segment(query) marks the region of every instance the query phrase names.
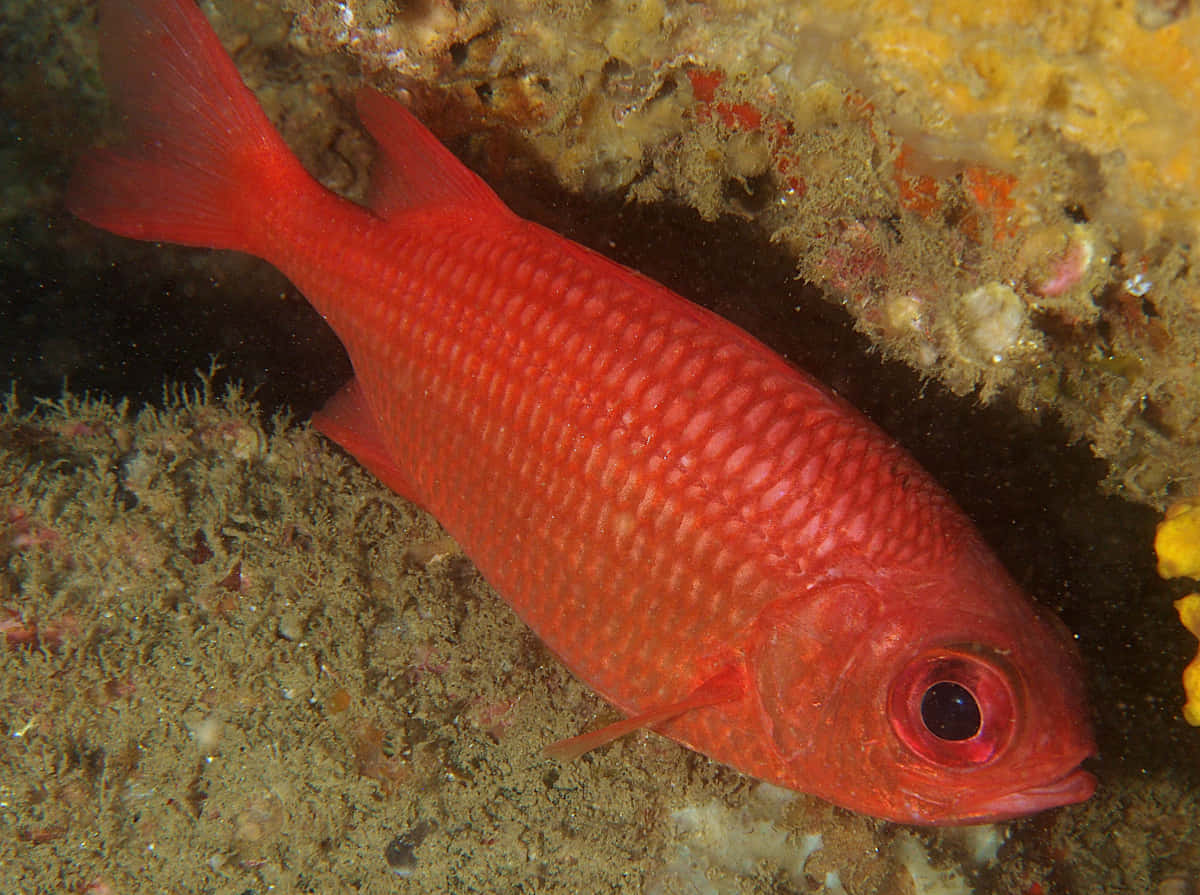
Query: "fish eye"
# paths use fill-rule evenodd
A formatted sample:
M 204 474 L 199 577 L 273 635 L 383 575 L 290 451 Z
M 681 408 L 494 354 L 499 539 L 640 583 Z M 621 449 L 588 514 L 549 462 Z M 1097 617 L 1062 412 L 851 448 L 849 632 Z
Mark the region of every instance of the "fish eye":
M 992 762 L 1004 751 L 1014 735 L 1016 697 L 1013 689 L 1014 671 L 998 656 L 972 644 L 931 649 L 910 660 L 893 680 L 887 704 L 891 728 L 904 745 L 931 764 L 953 768 L 976 768 Z
M 925 726 L 934 736 L 947 741 L 963 741 L 975 736 L 981 725 L 981 713 L 973 694 L 965 687 L 953 681 L 940 681 L 926 689 L 921 702 L 921 718 Z

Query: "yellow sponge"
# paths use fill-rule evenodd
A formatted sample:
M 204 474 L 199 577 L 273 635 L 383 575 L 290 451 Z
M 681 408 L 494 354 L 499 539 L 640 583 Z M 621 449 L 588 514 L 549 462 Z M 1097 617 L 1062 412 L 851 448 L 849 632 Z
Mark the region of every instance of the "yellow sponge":
M 1183 675 L 1183 683 L 1187 700 L 1183 710 L 1184 719 L 1193 726 L 1200 726 L 1200 651 L 1196 657 L 1186 668 Z M 1200 594 L 1193 593 L 1175 602 L 1174 605 L 1184 626 L 1193 634 L 1200 638 Z
M 1158 559 L 1158 573 L 1165 578 L 1188 577 L 1200 578 L 1200 497 L 1177 502 L 1169 508 L 1157 528 L 1155 546 Z

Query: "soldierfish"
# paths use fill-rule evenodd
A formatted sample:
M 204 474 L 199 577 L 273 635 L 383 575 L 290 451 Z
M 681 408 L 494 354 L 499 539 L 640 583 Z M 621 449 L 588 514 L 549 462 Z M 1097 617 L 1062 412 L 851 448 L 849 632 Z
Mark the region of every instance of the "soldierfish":
M 953 501 L 905 451 L 842 399 L 735 326 L 629 269 L 515 215 L 397 102 L 367 88 L 356 97 L 359 115 L 380 146 L 369 209 L 322 189 L 286 148 L 192 0 L 101 0 L 101 58 L 114 103 L 126 118 L 127 144 L 93 152 L 78 166 L 69 205 L 85 221 L 129 237 L 247 251 L 283 270 L 337 333 L 353 364 L 355 379 L 316 417 L 315 424 L 403 496 L 432 511 L 503 598 L 576 675 L 630 718 L 559 749 L 566 754 L 643 726 L 756 777 L 871 815 L 918 824 L 972 823 L 1014 817 L 1088 798 L 1096 782 L 1079 764 L 1094 752 L 1079 659 L 1069 634 L 1021 592 Z

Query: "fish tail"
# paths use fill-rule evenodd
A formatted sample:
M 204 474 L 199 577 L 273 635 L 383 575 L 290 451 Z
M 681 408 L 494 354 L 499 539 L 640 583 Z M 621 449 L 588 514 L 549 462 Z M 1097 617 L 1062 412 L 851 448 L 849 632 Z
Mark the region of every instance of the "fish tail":
M 287 197 L 321 189 L 282 141 L 193 0 L 101 0 L 99 25 L 101 62 L 114 105 L 125 119 L 126 143 L 92 152 L 78 164 L 68 191 L 68 208 L 81 218 L 97 226 L 133 238 L 245 251 L 262 256 L 266 253 L 272 207 L 285 208 Z

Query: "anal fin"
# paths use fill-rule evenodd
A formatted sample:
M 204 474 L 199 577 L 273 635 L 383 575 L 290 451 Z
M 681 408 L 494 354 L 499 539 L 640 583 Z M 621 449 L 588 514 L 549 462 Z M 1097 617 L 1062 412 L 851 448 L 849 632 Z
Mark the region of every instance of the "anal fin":
M 415 489 L 406 473 L 396 462 L 388 450 L 382 434 L 355 378 L 338 391 L 312 419 L 313 425 L 324 435 L 334 441 L 353 456 L 394 492 L 413 503 L 420 505 Z

